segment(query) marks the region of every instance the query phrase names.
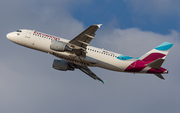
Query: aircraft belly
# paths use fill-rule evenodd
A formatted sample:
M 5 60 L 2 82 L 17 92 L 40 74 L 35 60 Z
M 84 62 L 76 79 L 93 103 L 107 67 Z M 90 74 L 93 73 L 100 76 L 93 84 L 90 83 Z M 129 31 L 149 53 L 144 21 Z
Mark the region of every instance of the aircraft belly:
M 60 52 L 52 51 L 52 53 L 51 54 L 59 58 L 67 61 L 78 65 L 91 66 L 96 66 L 94 65 L 98 62 L 94 62 L 92 61 L 96 61 L 94 60 L 88 59 L 88 62 L 86 58 L 86 61 L 85 58 L 78 56 L 75 55 L 71 53 L 65 52 Z M 92 62 L 89 62 L 90 61 Z

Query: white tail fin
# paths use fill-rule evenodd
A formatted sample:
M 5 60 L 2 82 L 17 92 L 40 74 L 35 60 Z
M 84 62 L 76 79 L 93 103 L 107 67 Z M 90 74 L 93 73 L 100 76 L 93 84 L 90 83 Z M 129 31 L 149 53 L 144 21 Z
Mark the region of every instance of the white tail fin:
M 139 58 L 139 60 L 146 61 L 150 61 L 151 62 L 156 60 L 159 59 L 165 59 L 165 58 L 168 53 L 170 49 L 173 45 L 173 43 L 165 42 L 163 43 L 150 51 L 145 54 Z M 160 60 L 157 61 L 159 62 Z

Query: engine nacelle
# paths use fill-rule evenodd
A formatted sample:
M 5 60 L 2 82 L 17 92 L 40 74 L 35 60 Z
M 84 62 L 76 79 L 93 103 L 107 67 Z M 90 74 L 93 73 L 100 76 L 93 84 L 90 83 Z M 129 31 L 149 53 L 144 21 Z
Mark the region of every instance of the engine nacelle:
M 72 49 L 66 44 L 65 43 L 54 40 L 51 41 L 50 49 L 61 52 L 68 51 L 72 51 Z
M 63 60 L 60 60 L 54 59 L 53 66 L 52 65 L 53 68 L 61 71 L 65 71 L 69 70 L 74 71 L 74 68 L 69 65 L 69 63 Z

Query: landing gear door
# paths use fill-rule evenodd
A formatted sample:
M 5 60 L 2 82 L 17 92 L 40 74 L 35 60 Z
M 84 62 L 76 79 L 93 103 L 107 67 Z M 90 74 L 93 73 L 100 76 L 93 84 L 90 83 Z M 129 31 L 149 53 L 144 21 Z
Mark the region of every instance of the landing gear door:
M 25 38 L 30 38 L 32 33 L 32 31 L 31 30 L 27 30 L 27 32 L 25 36 Z

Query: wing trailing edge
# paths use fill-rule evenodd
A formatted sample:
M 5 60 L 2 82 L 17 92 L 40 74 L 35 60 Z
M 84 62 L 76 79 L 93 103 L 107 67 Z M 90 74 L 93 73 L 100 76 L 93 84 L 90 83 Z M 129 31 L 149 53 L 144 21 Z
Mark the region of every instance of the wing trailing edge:
M 96 80 L 98 80 L 102 82 L 104 84 L 105 81 L 106 83 L 106 80 L 103 80 L 101 79 L 96 75 L 86 66 L 78 66 L 81 71 L 88 75 L 92 78 Z

